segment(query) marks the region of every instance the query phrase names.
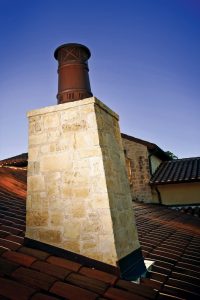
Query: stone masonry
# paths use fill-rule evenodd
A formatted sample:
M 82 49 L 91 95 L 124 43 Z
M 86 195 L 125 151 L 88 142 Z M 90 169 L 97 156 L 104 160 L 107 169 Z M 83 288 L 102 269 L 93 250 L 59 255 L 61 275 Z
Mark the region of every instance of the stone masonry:
M 134 217 L 131 194 L 125 166 L 125 161 L 117 115 L 96 98 L 92 97 L 82 100 L 48 107 L 28 112 L 29 124 L 29 151 L 28 174 L 27 218 L 26 237 L 49 244 L 113 265 L 119 260 L 140 247 Z
M 126 151 L 126 156 L 129 161 L 129 166 L 130 170 L 128 170 L 129 174 L 129 178 L 132 196 L 133 200 L 138 200 L 144 202 L 152 202 L 152 193 L 151 188 L 149 184 L 149 182 L 151 175 L 150 176 L 149 162 L 148 155 L 149 155 L 147 147 L 144 145 L 124 138 L 122 140 L 123 146 Z

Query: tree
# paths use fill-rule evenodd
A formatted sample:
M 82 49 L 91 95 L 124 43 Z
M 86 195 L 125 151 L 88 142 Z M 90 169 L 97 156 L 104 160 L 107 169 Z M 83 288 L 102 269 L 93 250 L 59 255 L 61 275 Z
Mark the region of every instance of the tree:
M 178 157 L 170 151 L 166 151 L 165 153 L 172 159 L 178 159 Z

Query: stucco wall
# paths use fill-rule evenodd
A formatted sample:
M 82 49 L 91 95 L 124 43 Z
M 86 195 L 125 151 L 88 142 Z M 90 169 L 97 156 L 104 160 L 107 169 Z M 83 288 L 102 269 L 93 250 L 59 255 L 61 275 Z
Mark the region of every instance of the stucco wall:
M 181 204 L 179 205 L 188 204 L 200 204 L 200 183 L 180 183 L 178 184 L 171 184 L 161 185 L 157 187 L 160 193 L 162 203 L 168 205 L 173 205 Z M 153 194 L 154 202 L 158 201 L 158 197 L 156 192 L 154 192 Z
M 122 138 L 122 140 L 123 146 L 126 151 L 126 156 L 129 161 L 129 165 L 127 162 L 127 166 L 131 169 L 131 175 L 129 169 L 128 172 L 131 188 L 132 196 L 133 200 L 137 200 L 147 202 L 151 202 L 152 200 L 152 195 L 150 185 L 149 187 L 150 173 L 148 155 L 148 151 L 146 146 L 124 138 Z
M 159 166 L 162 162 L 163 161 L 154 155 L 152 155 L 151 157 L 150 155 L 151 169 L 153 175 L 154 173 Z

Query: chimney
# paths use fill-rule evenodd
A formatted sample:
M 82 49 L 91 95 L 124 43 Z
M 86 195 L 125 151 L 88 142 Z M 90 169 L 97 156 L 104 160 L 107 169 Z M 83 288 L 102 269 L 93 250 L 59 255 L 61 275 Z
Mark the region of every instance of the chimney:
M 80 44 L 72 43 L 62 45 L 55 50 L 54 56 L 57 61 L 58 59 L 58 92 L 57 96 L 58 104 L 84 99 L 92 96 L 91 88 L 90 87 L 88 63 L 87 62 L 91 55 L 90 50 L 85 46 Z
M 91 95 L 88 73 L 87 61 L 90 56 L 90 52 L 87 47 L 77 44 L 66 44 L 56 49 L 55 56 L 59 63 L 59 81 L 58 102 L 63 104 L 38 109 L 28 113 L 29 125 L 28 176 L 26 226 L 26 244 L 30 246 L 49 250 L 50 246 L 57 251 L 64 251 L 75 257 L 83 256 L 90 260 L 89 265 L 95 267 L 95 262 L 120 270 L 122 278 L 133 281 L 146 271 L 138 238 L 132 203 L 132 199 L 126 169 L 125 160 L 117 114 L 95 97 L 86 98 Z

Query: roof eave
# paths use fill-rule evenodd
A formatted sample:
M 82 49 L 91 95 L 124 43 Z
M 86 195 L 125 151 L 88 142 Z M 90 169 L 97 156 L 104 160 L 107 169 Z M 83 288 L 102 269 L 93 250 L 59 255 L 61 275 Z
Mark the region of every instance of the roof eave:
M 189 183 L 196 183 L 200 182 L 200 179 L 195 179 L 193 180 L 191 179 L 187 180 L 183 180 L 175 181 L 159 182 L 150 181 L 149 183 L 151 186 L 164 185 L 174 184 Z

